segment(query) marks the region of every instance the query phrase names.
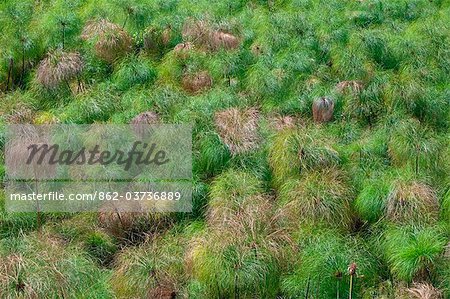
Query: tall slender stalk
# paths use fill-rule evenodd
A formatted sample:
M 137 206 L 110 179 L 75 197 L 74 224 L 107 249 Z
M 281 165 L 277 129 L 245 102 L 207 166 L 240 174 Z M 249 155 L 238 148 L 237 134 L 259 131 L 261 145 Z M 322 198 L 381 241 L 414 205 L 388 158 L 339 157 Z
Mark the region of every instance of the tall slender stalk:
M 129 15 L 127 12 L 126 17 L 122 26 L 122 29 L 124 29 L 128 20 Z
M 336 289 L 337 299 L 340 299 L 340 282 L 342 279 L 342 275 L 343 275 L 341 271 L 337 271 L 335 274 L 336 280 L 337 278 L 337 282 Z
M 419 169 L 419 153 L 416 153 L 415 162 L 415 174 L 418 175 Z
M 351 263 L 349 267 L 348 266 L 348 271 L 350 275 L 349 295 L 349 299 L 352 299 L 352 295 L 353 291 L 354 276 L 356 275 L 356 271 L 357 267 L 356 263 Z
M 8 75 L 6 88 L 7 92 L 9 90 L 10 80 L 12 83 L 12 74 L 14 62 L 13 58 L 10 58 L 9 60 Z
M 350 279 L 349 294 L 349 299 L 352 299 L 353 283 L 353 275 L 350 275 Z
M 122 29 L 124 29 L 131 14 L 133 14 L 133 8 L 131 7 L 127 7 L 125 8 L 126 12 L 126 17 L 122 26 Z
M 307 286 L 306 290 L 305 299 L 308 299 L 309 295 L 310 283 L 310 277 L 308 277 Z
M 340 299 L 339 289 L 340 287 L 340 282 L 341 281 L 337 280 L 336 291 L 337 289 L 337 297 L 335 298 Z
M 66 23 L 62 21 L 61 23 L 62 29 L 62 48 L 64 51 L 65 45 L 65 29 Z
M 23 86 L 24 77 L 25 67 L 25 41 L 23 41 L 22 48 L 22 67 L 20 80 L 20 84 Z
M 238 281 L 238 276 L 236 272 L 235 277 L 234 285 L 235 283 L 234 293 L 234 297 L 235 299 L 239 299 Z

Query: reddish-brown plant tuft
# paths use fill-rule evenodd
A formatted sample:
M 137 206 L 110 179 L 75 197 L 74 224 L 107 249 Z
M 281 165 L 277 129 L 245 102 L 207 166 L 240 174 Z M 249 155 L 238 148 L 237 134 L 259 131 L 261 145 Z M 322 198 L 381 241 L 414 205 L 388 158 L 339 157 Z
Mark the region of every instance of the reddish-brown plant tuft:
M 352 80 L 350 81 L 343 81 L 339 82 L 336 86 L 336 90 L 341 93 L 343 93 L 349 90 L 354 93 L 359 93 L 363 90 L 364 86 L 364 84 L 362 81 L 356 80 Z
M 207 45 L 209 41 L 212 30 L 209 25 L 207 21 L 201 20 L 196 21 L 192 19 L 188 19 L 183 26 L 182 32 L 182 36 L 184 40 L 189 40 L 196 44 L 203 46 Z
M 288 116 L 284 116 L 276 114 L 276 115 L 271 116 L 269 119 L 270 126 L 277 131 L 281 131 L 285 129 L 290 129 L 295 128 L 299 120 L 295 117 L 287 115 Z
M 95 43 L 95 51 L 98 57 L 108 62 L 112 62 L 119 57 L 120 57 L 131 51 L 132 47 L 132 40 L 129 34 L 119 26 L 104 19 L 88 22 L 82 33 L 81 38 L 87 40 L 93 40 Z
M 387 200 L 387 208 L 386 210 L 387 218 L 396 222 L 408 221 L 413 219 L 420 220 L 430 220 L 437 219 L 439 208 L 438 200 L 436 194 L 432 188 L 426 184 L 416 181 L 407 181 L 398 180 L 394 184 L 393 188 L 390 193 Z
M 406 289 L 406 293 L 411 297 L 408 298 L 415 299 L 442 299 L 442 292 L 435 288 L 430 284 L 426 283 L 414 283 L 412 287 Z
M 185 74 L 182 80 L 182 85 L 185 90 L 191 93 L 195 93 L 203 91 L 210 88 L 212 85 L 212 79 L 208 72 L 206 71 L 202 71 L 192 74 Z
M 143 240 L 146 236 L 155 234 L 161 230 L 164 230 L 171 226 L 171 222 L 167 213 L 139 212 L 130 212 L 138 210 L 129 205 L 135 205 L 135 203 L 122 203 L 113 207 L 112 205 L 106 205 L 102 207 L 98 213 L 98 222 L 100 226 L 104 228 L 107 233 L 124 242 L 135 243 Z M 128 204 L 128 208 L 124 206 Z
M 220 137 L 223 143 L 226 144 L 230 151 L 233 155 L 248 152 L 257 148 L 259 141 L 258 126 L 259 112 L 256 108 L 252 108 L 245 110 L 240 110 L 236 108 L 231 108 L 215 114 L 215 122 Z
M 75 77 L 80 74 L 84 66 L 82 59 L 80 54 L 75 52 L 73 53 L 69 53 L 57 50 L 59 51 L 48 53 L 46 58 L 42 60 L 37 70 L 36 77 L 37 81 L 45 87 L 49 89 L 53 89 L 59 86 L 60 83 L 64 81 L 67 82 Z
M 214 30 L 209 22 L 205 20 L 198 20 L 188 19 L 185 23 L 183 27 L 182 35 L 184 40 L 188 40 L 199 46 L 212 51 L 218 50 L 222 48 L 228 50 L 234 49 L 238 47 L 240 43 L 239 39 L 231 33 L 224 32 L 220 30 Z
M 323 123 L 328 122 L 332 119 L 334 110 L 334 101 L 329 98 L 323 97 L 319 99 L 318 99 L 313 102 L 312 108 L 313 114 L 313 118 L 316 123 Z
M 161 283 L 155 287 L 150 289 L 148 293 L 148 297 L 146 298 L 159 299 L 174 299 L 177 297 L 177 293 L 173 284 L 174 283 L 167 282 L 163 282 L 165 283 Z
M 146 111 L 148 112 L 143 112 L 139 114 L 131 120 L 130 124 L 131 124 L 135 133 L 143 137 L 147 127 L 144 126 L 146 125 L 158 124 L 160 121 L 158 114 L 152 111 Z
M 234 49 L 236 49 L 239 45 L 239 39 L 233 35 L 232 34 L 219 31 L 215 31 L 217 32 L 213 32 L 211 40 L 211 47 L 214 49 L 218 49 L 223 48 L 227 50 Z
M 179 57 L 183 58 L 187 58 L 188 53 L 192 50 L 194 49 L 194 47 L 192 43 L 188 42 L 183 42 L 185 43 L 180 43 L 175 46 L 173 52 Z

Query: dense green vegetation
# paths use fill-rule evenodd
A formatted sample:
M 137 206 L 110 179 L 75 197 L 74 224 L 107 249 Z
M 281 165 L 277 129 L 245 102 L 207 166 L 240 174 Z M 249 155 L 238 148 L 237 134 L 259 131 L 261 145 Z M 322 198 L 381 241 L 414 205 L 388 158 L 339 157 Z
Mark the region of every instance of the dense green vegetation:
M 41 215 L 42 228 L 38 228 L 35 214 L 5 212 L 3 194 L 0 198 L 0 298 L 401 298 L 450 298 L 450 160 L 449 133 L 450 83 L 450 1 L 446 0 L 219 0 L 95 0 L 5 0 L 0 5 L 0 127 L 13 123 L 193 123 L 194 175 L 194 208 L 192 213 L 162 215 L 140 214 L 108 215 L 92 213 Z M 332 103 L 332 119 L 315 116 Z M 318 105 L 319 112 L 313 110 L 313 102 L 326 96 Z

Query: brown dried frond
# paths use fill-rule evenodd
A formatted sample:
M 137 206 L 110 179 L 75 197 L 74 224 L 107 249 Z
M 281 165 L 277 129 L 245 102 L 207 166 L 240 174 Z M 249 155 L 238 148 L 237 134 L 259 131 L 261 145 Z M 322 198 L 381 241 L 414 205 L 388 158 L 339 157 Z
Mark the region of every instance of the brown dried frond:
M 212 33 L 212 30 L 210 25 L 207 21 L 203 20 L 198 20 L 196 21 L 190 18 L 184 23 L 182 31 L 182 36 L 184 40 L 188 40 L 194 43 L 202 46 L 207 45 L 209 40 Z
M 25 106 L 20 106 L 13 111 L 5 116 L 5 119 L 7 123 L 12 124 L 17 124 L 32 123 L 33 121 L 34 114 L 33 110 Z
M 256 43 L 251 46 L 251 52 L 256 56 L 258 56 L 264 53 L 265 52 L 263 48 L 260 44 L 256 44 Z
M 188 42 L 183 42 L 185 43 L 180 43 L 175 46 L 173 50 L 175 54 L 182 58 L 186 58 L 188 53 L 192 50 L 194 49 L 194 45 L 192 43 Z
M 140 136 L 145 136 L 145 133 L 148 129 L 146 125 L 158 124 L 160 122 L 158 114 L 152 111 L 147 111 L 139 114 L 131 120 L 131 124 L 133 128 L 134 132 Z
M 184 42 L 186 43 L 180 43 L 175 46 L 174 49 L 175 52 L 187 51 L 192 49 L 194 48 L 193 44 L 189 42 Z
M 442 292 L 430 284 L 426 283 L 414 283 L 412 287 L 406 289 L 406 291 L 412 298 L 421 299 L 443 299 Z
M 204 253 L 221 255 L 231 245 L 239 248 L 239 252 L 245 255 L 250 253 L 258 258 L 259 253 L 268 254 L 272 257 L 280 260 L 280 262 L 285 260 L 284 254 L 289 254 L 295 251 L 295 247 L 293 242 L 286 229 L 280 225 L 280 214 L 273 203 L 273 199 L 263 194 L 258 194 L 245 197 L 241 197 L 230 199 L 215 199 L 215 205 L 209 208 L 208 213 L 208 230 L 202 235 L 195 238 L 191 239 L 186 255 L 186 271 L 195 276 L 197 269 L 200 269 L 202 262 Z M 292 250 L 284 250 L 287 246 Z
M 323 123 L 328 122 L 332 119 L 334 110 L 334 101 L 329 98 L 323 97 L 319 99 L 318 99 L 313 102 L 312 108 L 313 114 L 313 118 L 316 123 Z
M 109 234 L 119 239 L 133 243 L 137 240 L 142 240 L 144 236 L 156 233 L 160 230 L 166 230 L 170 225 L 169 213 L 162 213 L 150 212 L 151 210 L 144 207 L 139 203 L 133 202 L 119 201 L 101 207 L 98 213 L 98 219 L 99 225 L 105 229 Z
M 105 228 L 108 232 L 112 234 L 113 236 L 122 237 L 124 232 L 132 227 L 134 220 L 145 215 L 142 213 L 134 213 L 130 212 L 114 211 L 109 210 L 107 211 L 100 211 L 98 214 L 98 221 L 100 226 Z
M 84 66 L 82 59 L 80 54 L 75 52 L 71 53 L 60 51 L 56 51 L 54 52 L 48 53 L 46 58 L 42 60 L 37 70 L 36 77 L 37 81 L 41 84 L 47 88 L 52 89 L 56 88 L 61 82 L 70 80 L 77 76 L 82 70 Z
M 437 219 L 439 208 L 438 200 L 435 192 L 429 185 L 415 181 L 405 181 L 399 180 L 394 183 L 393 188 L 388 196 L 386 214 L 388 218 L 393 221 L 409 221 L 413 219 L 419 220 L 432 220 Z
M 95 40 L 95 49 L 97 56 L 108 62 L 113 62 L 117 58 L 129 52 L 132 48 L 132 40 L 129 34 L 119 26 L 104 19 L 101 19 L 100 21 L 89 21 L 83 30 L 81 37 L 87 40 Z
M 161 40 L 160 37 L 159 32 L 155 27 L 151 26 L 145 30 L 143 38 L 144 44 L 144 48 L 148 50 L 154 51 L 158 50 L 161 44 Z
M 356 80 L 351 80 L 349 81 L 343 81 L 339 82 L 336 86 L 336 90 L 341 93 L 343 93 L 347 90 L 349 90 L 353 92 L 354 93 L 359 93 L 363 90 L 364 86 L 364 84 L 362 81 Z
M 23 266 L 24 260 L 23 256 L 19 253 L 20 254 L 12 254 L 5 256 L 0 256 L 0 286 L 2 286 L 4 282 L 8 281 L 10 278 L 14 277 L 19 274 L 20 271 Z
M 258 223 L 267 225 L 270 221 L 272 206 L 272 200 L 265 196 L 252 196 L 230 200 L 224 200 L 220 199 L 215 201 L 214 205 L 209 208 L 207 217 L 209 226 L 218 229 L 229 228 L 236 232 L 237 231 L 245 230 L 246 227 L 253 227 L 252 230 L 257 231 L 259 230 L 254 228 Z
M 158 114 L 152 111 L 147 111 L 139 114 L 131 120 L 131 124 L 135 125 L 144 124 L 155 124 L 159 123 L 159 118 Z
M 176 289 L 174 284 L 169 282 L 170 283 L 165 282 L 167 283 L 161 283 L 155 287 L 150 289 L 148 293 L 148 297 L 146 298 L 159 299 L 174 299 L 178 296 L 177 295 Z
M 37 179 L 46 179 L 55 177 L 57 165 L 53 163 L 50 163 L 51 157 L 50 155 L 45 155 L 42 161 L 38 162 L 38 159 L 33 159 L 30 164 L 26 164 L 31 150 L 30 146 L 35 145 L 39 148 L 41 146 L 49 143 L 49 138 L 42 134 L 39 129 L 43 129 L 45 127 L 35 127 L 31 125 L 26 125 L 18 127 L 13 127 L 14 133 L 13 135 L 15 138 L 8 141 L 5 146 L 5 165 L 9 171 L 9 175 L 13 178 L 30 179 L 28 178 Z
M 162 43 L 162 44 L 166 46 L 168 45 L 171 39 L 172 35 L 172 29 L 170 25 L 163 30 L 161 37 Z
M 171 26 L 167 26 L 164 30 L 160 31 L 162 29 L 151 26 L 145 30 L 143 38 L 144 44 L 144 48 L 151 51 L 157 51 L 161 49 L 163 47 L 168 46 L 171 40 L 172 36 L 172 28 Z
M 290 116 L 288 115 L 284 116 L 277 114 L 275 114 L 269 118 L 269 122 L 271 127 L 277 131 L 281 131 L 285 129 L 291 129 L 296 127 L 297 125 L 298 120 L 296 117 Z
M 292 241 L 286 229 L 280 225 L 280 216 L 273 203 L 274 199 L 262 194 L 247 197 L 218 204 L 208 210 L 208 223 L 212 233 L 217 237 L 232 243 L 239 243 L 248 249 L 254 249 L 257 243 L 243 244 L 250 238 L 254 240 L 258 240 L 259 245 L 265 248 L 275 255 L 279 256 L 284 253 L 280 251 L 280 245 L 292 245 Z
M 220 31 L 216 31 L 214 32 L 213 32 L 211 37 L 210 44 L 211 48 L 216 49 L 224 48 L 225 50 L 236 49 L 239 45 L 239 39 L 235 36 L 229 33 L 227 33 Z
M 208 72 L 206 71 L 202 71 L 192 74 L 185 74 L 182 80 L 182 85 L 185 90 L 192 93 L 196 93 L 210 88 L 212 85 L 212 79 Z
M 312 172 L 306 173 L 299 179 L 292 179 L 285 182 L 282 186 L 280 192 L 280 199 L 284 203 L 282 207 L 283 213 L 288 225 L 294 224 L 296 226 L 303 221 L 309 221 L 310 223 L 321 222 L 330 223 L 344 226 L 350 223 L 351 218 L 348 186 L 345 181 L 345 177 L 343 173 L 337 169 L 330 168 Z
M 91 39 L 111 31 L 115 31 L 121 29 L 117 24 L 112 23 L 105 19 L 100 19 L 102 20 L 94 21 L 88 21 L 82 32 L 81 37 L 81 38 L 86 40 Z
M 233 155 L 248 152 L 257 148 L 259 141 L 258 127 L 259 115 L 259 111 L 255 108 L 251 108 L 244 110 L 240 110 L 236 108 L 231 108 L 215 114 L 215 123 L 220 137 L 222 141 L 229 149 Z
M 450 241 L 446 246 L 444 253 L 444 257 L 446 258 L 450 258 Z
M 12 286 L 14 286 L 17 293 L 22 293 L 31 294 L 35 291 L 29 285 L 25 283 L 19 278 L 23 272 L 26 267 L 27 262 L 25 258 L 20 254 L 12 254 L 4 256 L 0 256 L 0 290 L 6 290 Z M 2 295 L 1 291 L 0 295 Z
M 237 48 L 240 42 L 238 38 L 230 33 L 228 33 L 218 30 L 214 30 L 211 25 L 207 20 L 198 20 L 188 19 L 183 26 L 182 35 L 184 40 L 188 40 L 193 42 L 193 43 L 209 50 L 217 50 L 223 48 L 228 50 Z

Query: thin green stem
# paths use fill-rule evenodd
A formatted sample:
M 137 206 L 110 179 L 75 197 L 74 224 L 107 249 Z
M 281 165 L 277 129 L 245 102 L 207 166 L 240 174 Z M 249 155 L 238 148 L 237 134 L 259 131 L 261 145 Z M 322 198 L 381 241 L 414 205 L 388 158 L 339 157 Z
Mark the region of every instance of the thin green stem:
M 350 279 L 349 294 L 349 299 L 352 299 L 353 285 L 353 275 L 350 275 Z

